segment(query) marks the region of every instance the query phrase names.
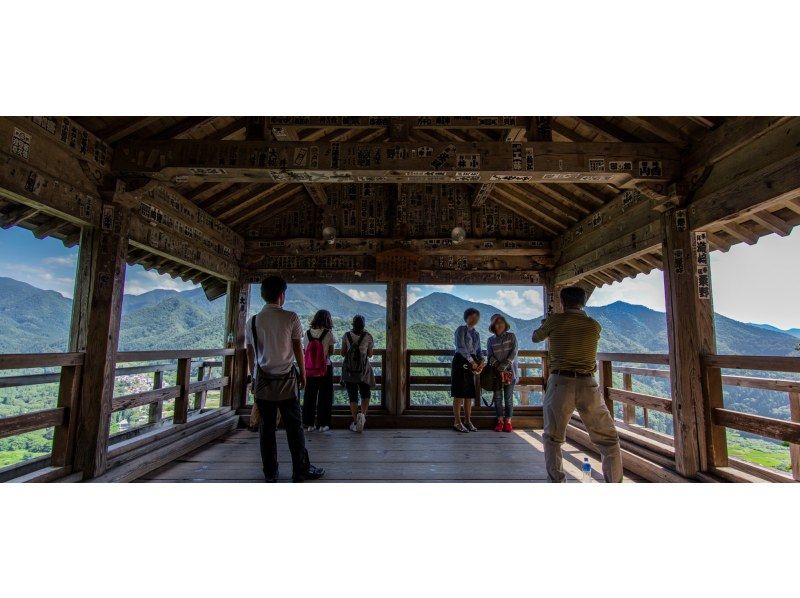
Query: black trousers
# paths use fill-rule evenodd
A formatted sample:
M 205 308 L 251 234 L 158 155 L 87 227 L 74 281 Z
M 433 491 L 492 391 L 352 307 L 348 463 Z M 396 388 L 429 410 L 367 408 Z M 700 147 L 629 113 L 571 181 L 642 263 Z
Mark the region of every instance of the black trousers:
M 260 399 L 255 399 L 261 415 L 261 421 L 259 426 L 260 448 L 264 474 L 268 477 L 273 477 L 278 471 L 276 432 L 277 414 L 280 410 L 281 417 L 286 429 L 286 433 L 293 464 L 293 474 L 304 474 L 309 468 L 309 457 L 306 449 L 301 417 L 300 405 L 298 399 L 293 399 L 282 401 L 268 401 Z
M 304 392 L 302 418 L 304 426 L 315 426 L 315 416 L 317 427 L 331 426 L 331 422 L 333 398 L 333 375 L 332 366 L 329 365 L 324 376 L 312 377 L 307 377 L 306 382 L 306 387 Z
M 362 401 L 370 401 L 371 391 L 371 387 L 365 383 L 349 383 L 348 381 L 345 385 L 349 400 L 350 403 L 359 403 L 359 394 Z

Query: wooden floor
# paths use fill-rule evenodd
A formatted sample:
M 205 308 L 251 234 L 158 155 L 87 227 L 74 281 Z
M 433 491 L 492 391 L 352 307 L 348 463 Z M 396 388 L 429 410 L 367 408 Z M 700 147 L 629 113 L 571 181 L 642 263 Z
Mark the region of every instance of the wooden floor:
M 326 468 L 325 482 L 546 482 L 541 432 L 520 430 L 509 434 L 490 431 L 462 434 L 447 429 L 373 429 L 360 434 L 345 430 L 306 434 L 307 444 L 312 464 Z M 263 482 L 257 434 L 246 430 L 238 430 L 140 478 L 142 482 Z M 595 481 L 602 481 L 599 463 L 596 456 L 566 442 L 563 447 L 565 470 L 569 481 L 580 481 L 580 466 L 585 455 L 592 461 Z M 290 481 L 291 463 L 284 431 L 279 430 L 278 439 L 281 482 Z M 626 481 L 640 481 L 635 478 L 626 475 Z

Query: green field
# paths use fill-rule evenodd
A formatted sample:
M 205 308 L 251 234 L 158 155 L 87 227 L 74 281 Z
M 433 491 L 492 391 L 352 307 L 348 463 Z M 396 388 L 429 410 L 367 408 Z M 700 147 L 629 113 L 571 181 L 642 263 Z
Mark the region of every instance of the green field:
M 729 456 L 769 468 L 785 472 L 791 471 L 790 452 L 787 444 L 754 438 L 743 437 L 739 432 L 728 430 L 727 435 Z

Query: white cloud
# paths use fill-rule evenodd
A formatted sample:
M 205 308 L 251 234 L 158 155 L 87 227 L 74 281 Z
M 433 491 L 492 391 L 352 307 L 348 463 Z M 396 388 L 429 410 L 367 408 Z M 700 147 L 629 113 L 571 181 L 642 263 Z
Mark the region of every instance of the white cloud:
M 517 290 L 503 290 L 501 289 L 496 291 L 495 296 L 483 299 L 466 298 L 471 301 L 486 303 L 496 307 L 508 314 L 514 317 L 525 319 L 531 319 L 543 315 L 543 302 L 541 292 L 533 289 L 524 291 L 521 295 Z
M 385 295 L 375 291 L 366 291 L 350 288 L 345 291 L 347 295 L 356 300 L 363 301 L 383 306 L 386 307 L 386 300 Z
M 41 263 L 47 265 L 52 265 L 66 267 L 75 267 L 77 260 L 77 253 L 73 253 L 65 256 L 53 256 L 41 259 Z
M 450 284 L 452 285 L 427 285 L 426 284 L 427 288 L 449 293 L 453 291 L 455 285 Z
M 665 302 L 663 280 L 663 273 L 659 270 L 655 270 L 646 275 L 640 274 L 635 278 L 630 278 L 601 287 L 593 292 L 588 302 L 588 306 L 602 306 L 618 301 L 642 305 L 658 311 L 665 311 Z
M 413 287 L 408 287 L 407 292 L 407 303 L 409 306 L 413 304 L 422 297 L 422 288 L 415 286 L 411 286 Z
M 35 287 L 46 290 L 52 290 L 58 292 L 66 297 L 71 298 L 74 291 L 74 277 L 56 275 L 51 269 L 46 269 L 41 267 L 22 264 L 0 264 L 0 276 L 5 276 L 23 282 L 27 283 Z
M 167 274 L 161 275 L 154 271 L 141 270 L 137 271 L 131 268 L 127 272 L 125 284 L 125 293 L 136 295 L 157 289 L 163 289 L 181 291 L 190 290 L 198 287 L 190 282 L 185 282 L 177 278 L 173 278 Z

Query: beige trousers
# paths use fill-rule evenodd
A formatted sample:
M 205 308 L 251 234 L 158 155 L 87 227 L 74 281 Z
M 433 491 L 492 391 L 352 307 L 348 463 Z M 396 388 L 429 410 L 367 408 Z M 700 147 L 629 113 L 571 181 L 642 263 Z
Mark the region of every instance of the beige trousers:
M 571 415 L 576 409 L 588 431 L 591 440 L 601 454 L 603 474 L 606 482 L 623 482 L 623 468 L 618 435 L 615 428 L 613 418 L 602 399 L 596 379 L 592 377 L 573 377 L 552 374 L 548 379 L 546 392 L 543 401 L 544 423 L 544 453 L 549 482 L 565 482 L 565 475 L 563 471 L 561 446 L 565 440 L 566 431 Z

